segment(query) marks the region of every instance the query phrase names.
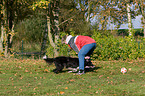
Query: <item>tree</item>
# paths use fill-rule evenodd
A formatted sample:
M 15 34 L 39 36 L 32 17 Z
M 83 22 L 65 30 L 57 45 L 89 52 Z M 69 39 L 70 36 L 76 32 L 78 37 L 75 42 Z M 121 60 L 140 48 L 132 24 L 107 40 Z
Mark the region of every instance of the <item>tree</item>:
M 59 37 L 60 28 L 59 27 L 59 8 L 60 10 L 59 6 L 60 0 L 52 0 L 50 3 L 49 11 L 48 15 L 50 18 L 50 23 L 48 19 L 48 24 L 51 24 L 51 28 L 50 26 L 51 30 L 52 34 L 53 32 L 54 38 L 53 42 L 52 43 L 52 38 L 49 38 L 50 42 L 51 40 L 51 45 L 53 46 L 55 54 L 56 57 L 57 55 L 58 57 L 59 53 L 57 49 L 57 45 Z M 49 35 L 51 35 L 50 33 Z
M 129 32 L 129 36 L 132 36 L 133 35 L 132 30 L 132 21 L 131 14 L 131 10 L 130 6 L 131 8 L 131 4 L 130 0 L 126 0 L 127 5 L 126 3 L 127 11 L 128 22 Z
M 45 10 L 46 14 L 44 15 L 46 15 L 47 25 L 47 30 L 44 35 L 44 40 L 47 40 L 46 38 L 48 37 L 46 36 L 48 33 L 49 40 L 51 45 L 54 49 L 55 56 L 58 56 L 59 54 L 58 50 L 57 49 L 57 42 L 59 38 L 59 29 L 60 31 L 59 26 L 59 18 L 58 20 L 59 12 L 59 5 L 60 1 L 58 0 L 46 1 L 48 0 L 41 0 L 38 2 L 34 2 L 33 6 L 32 7 L 34 11 L 36 8 L 40 8 L 44 10 Z M 43 51 L 42 48 L 41 51 Z M 44 42 L 46 41 L 42 41 Z M 44 45 L 43 46 L 44 48 Z
M 90 22 L 87 22 L 86 17 L 84 15 L 84 10 L 79 10 L 81 9 L 77 7 L 78 3 L 76 2 L 73 1 L 75 0 L 60 0 L 60 11 L 59 20 L 60 32 L 63 32 L 61 31 L 68 33 L 69 35 L 71 31 L 72 32 L 75 34 L 91 34 L 90 31 Z
M 123 25 L 124 21 L 125 23 L 129 21 L 130 22 L 129 25 L 132 25 L 131 20 L 131 19 L 135 18 L 136 14 L 137 13 L 133 10 L 131 10 L 130 6 L 132 6 L 132 2 L 133 1 L 129 0 L 129 3 L 128 0 L 107 0 L 105 1 L 98 1 L 99 5 L 98 3 L 98 12 L 95 13 L 97 13 L 96 16 L 96 20 L 98 25 L 101 30 L 106 30 L 107 26 L 108 28 L 108 23 L 111 23 L 117 25 L 116 29 L 117 28 L 119 28 L 122 23 Z M 130 28 L 133 26 L 129 26 Z
M 0 37 L 0 53 L 3 52 L 3 42 L 2 44 L 3 40 L 3 36 L 2 38 L 3 35 L 1 31 L 2 31 L 2 24 L 1 26 L 2 22 L 2 9 L 3 5 L 2 7 L 3 3 L 2 5 L 2 0 L 1 0 L 0 5 L 0 34 L 1 32 Z
M 144 32 L 144 39 L 145 37 L 145 1 L 143 0 L 135 0 L 135 2 L 137 6 L 138 10 L 138 14 L 141 14 L 142 16 L 142 21 Z
M 8 11 L 7 13 L 8 10 L 7 9 L 8 5 L 7 7 L 8 4 L 9 3 L 4 0 L 2 0 L 2 6 L 1 11 L 2 15 L 1 26 L 1 50 L 5 49 L 3 50 L 5 50 L 4 53 L 5 57 L 8 57 L 8 39 L 7 35 L 9 31 L 8 18 Z M 4 43 L 4 48 L 2 47 L 3 45 Z M 3 43 L 3 44 L 2 45 L 2 43 Z
M 29 14 L 29 12 L 32 13 L 29 11 L 24 9 L 29 6 L 27 5 L 30 4 L 31 6 L 31 2 L 28 0 L 23 1 L 25 0 L 1 0 L 0 4 L 1 22 L 0 21 L 1 25 L 1 31 L 0 46 L 1 51 L 5 51 L 4 52 L 5 57 L 8 57 L 11 52 L 12 43 L 14 34 L 15 34 L 14 31 L 15 23 L 16 25 L 18 21 L 21 20 Z M 4 49 L 3 47 L 4 45 Z

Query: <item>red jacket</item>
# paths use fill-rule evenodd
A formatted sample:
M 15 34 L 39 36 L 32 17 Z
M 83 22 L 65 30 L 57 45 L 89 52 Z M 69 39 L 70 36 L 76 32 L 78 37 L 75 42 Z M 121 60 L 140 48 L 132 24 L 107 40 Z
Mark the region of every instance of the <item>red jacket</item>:
M 81 48 L 85 45 L 93 43 L 96 43 L 96 41 L 90 37 L 88 36 L 84 36 L 80 35 L 76 37 L 74 42 L 76 45 L 79 51 L 80 51 Z M 71 49 L 70 45 L 69 46 Z M 73 48 L 72 47 L 72 49 L 73 49 Z

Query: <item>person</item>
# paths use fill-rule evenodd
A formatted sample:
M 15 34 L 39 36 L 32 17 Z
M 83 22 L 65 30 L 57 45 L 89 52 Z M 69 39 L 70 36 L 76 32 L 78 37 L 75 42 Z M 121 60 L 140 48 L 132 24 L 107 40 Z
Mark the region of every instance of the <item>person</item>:
M 70 35 L 66 37 L 66 39 L 65 43 L 69 45 L 68 46 L 76 52 L 78 53 L 79 63 L 79 72 L 76 74 L 79 75 L 85 74 L 84 66 L 85 56 L 90 56 L 92 54 L 96 47 L 96 41 L 90 37 L 88 36 L 84 36 L 80 35 L 74 36 Z

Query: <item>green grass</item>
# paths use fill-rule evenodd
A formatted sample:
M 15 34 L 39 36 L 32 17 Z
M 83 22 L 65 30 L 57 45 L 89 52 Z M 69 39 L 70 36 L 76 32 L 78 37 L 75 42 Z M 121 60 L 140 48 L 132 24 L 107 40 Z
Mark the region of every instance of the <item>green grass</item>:
M 97 68 L 94 70 L 86 73 L 86 74 L 79 76 L 74 73 L 67 73 L 67 71 L 65 71 L 59 74 L 55 74 L 51 71 L 55 68 L 53 64 L 49 66 L 42 60 L 29 60 L 31 59 L 25 60 L 12 59 L 10 60 L 4 59 L 0 61 L 0 96 L 49 96 L 57 96 L 61 95 L 66 96 L 114 96 L 145 96 L 145 60 L 131 61 L 97 61 L 93 64 L 95 64 Z M 127 68 L 127 73 L 123 74 L 119 70 L 123 67 Z

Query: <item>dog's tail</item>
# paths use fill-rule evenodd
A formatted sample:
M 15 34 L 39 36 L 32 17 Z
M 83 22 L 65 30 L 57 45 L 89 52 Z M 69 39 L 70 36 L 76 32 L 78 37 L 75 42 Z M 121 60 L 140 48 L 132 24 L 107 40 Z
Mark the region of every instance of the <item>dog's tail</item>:
M 45 55 L 44 57 L 43 55 L 43 60 L 47 61 L 46 62 L 46 63 L 51 64 L 54 62 L 54 58 L 49 58 Z

